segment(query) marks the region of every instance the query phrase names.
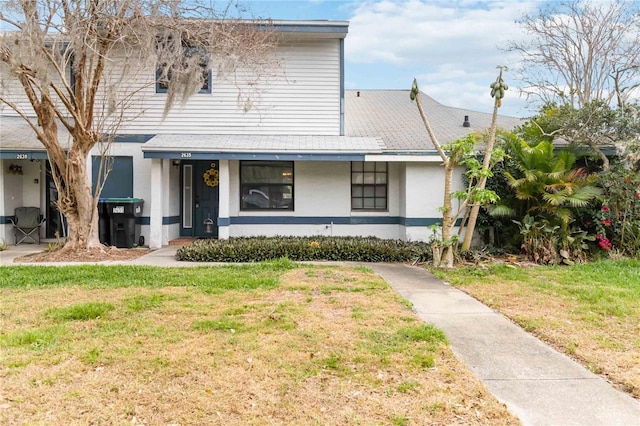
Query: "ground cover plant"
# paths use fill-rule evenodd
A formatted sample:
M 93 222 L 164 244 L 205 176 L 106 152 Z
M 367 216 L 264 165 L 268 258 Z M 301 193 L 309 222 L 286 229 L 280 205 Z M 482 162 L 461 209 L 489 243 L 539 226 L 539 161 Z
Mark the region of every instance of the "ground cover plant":
M 294 261 L 310 261 L 321 260 L 371 262 L 419 262 L 429 260 L 431 253 L 431 246 L 423 242 L 413 242 L 397 240 L 387 240 L 374 237 L 331 237 L 323 236 L 301 237 L 256 237 L 221 239 L 210 239 L 198 240 L 191 244 L 180 248 L 176 255 L 176 259 L 184 261 L 213 262 L 257 262 L 285 257 Z
M 438 270 L 433 271 L 438 277 L 467 292 L 487 305 L 497 310 L 527 330 L 580 362 L 594 372 L 602 375 L 635 397 L 640 399 L 640 260 L 603 260 L 586 264 L 566 266 L 518 268 L 508 264 L 489 266 L 485 268 L 463 267 L 449 271 Z
M 364 267 L 298 266 L 285 260 L 250 265 L 183 268 L 162 268 L 121 266 L 5 267 L 0 276 L 0 424 L 163 424 L 218 424 L 222 425 L 299 424 L 345 425 L 350 424 L 515 424 L 519 423 L 452 354 L 441 331 L 419 320 L 408 305 L 376 275 Z

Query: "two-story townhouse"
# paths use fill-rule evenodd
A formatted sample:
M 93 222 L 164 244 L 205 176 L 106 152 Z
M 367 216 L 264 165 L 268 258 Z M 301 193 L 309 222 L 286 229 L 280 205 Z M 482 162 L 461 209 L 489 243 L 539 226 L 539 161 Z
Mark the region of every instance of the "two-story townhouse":
M 213 74 L 202 91 L 163 117 L 166 93 L 161 84 L 141 83 L 146 107 L 133 119 L 124 123 L 112 147 L 113 168 L 102 197 L 134 197 L 144 199 L 143 215 L 139 218 L 142 236 L 152 249 L 181 237 L 213 237 L 222 238 L 263 235 L 372 235 L 389 239 L 426 240 L 429 236 L 428 226 L 439 221 L 438 206 L 442 203 L 443 173 L 441 164 L 407 91 L 369 91 L 345 90 L 344 61 L 344 41 L 348 31 L 348 22 L 320 21 L 274 21 L 274 27 L 282 36 L 277 50 L 281 69 L 262 88 L 251 109 L 238 104 L 236 85 Z M 47 219 L 42 237 L 53 238 L 63 225 L 53 203 L 57 194 L 48 169 L 46 153 L 25 123 L 5 108 L 0 117 L 0 219 L 3 224 L 17 206 L 39 206 Z M 489 127 L 491 115 L 442 105 L 423 94 L 423 103 L 438 138 L 444 143 Z M 520 120 L 501 116 L 499 125 L 512 128 Z M 10 225 L 1 225 L 0 237 L 12 242 Z M 153 82 L 157 75 L 152 65 L 144 77 Z M 96 165 L 100 158 L 96 152 L 89 163 Z

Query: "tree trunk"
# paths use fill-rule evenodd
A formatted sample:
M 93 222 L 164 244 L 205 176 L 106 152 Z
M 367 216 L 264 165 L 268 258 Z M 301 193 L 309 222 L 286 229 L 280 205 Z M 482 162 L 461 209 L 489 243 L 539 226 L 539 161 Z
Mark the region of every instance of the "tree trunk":
M 97 204 L 94 199 L 91 190 L 87 167 L 88 152 L 76 149 L 71 149 L 68 154 L 67 164 L 68 168 L 66 175 L 62 180 L 62 188 L 58 188 L 59 193 L 63 195 L 59 199 L 58 205 L 61 212 L 66 218 L 68 227 L 68 238 L 63 249 L 72 251 L 99 248 L 103 247 L 99 240 Z
M 497 119 L 498 109 L 501 102 L 500 98 L 496 97 L 494 104 L 491 126 L 490 125 L 489 135 L 485 151 L 483 162 L 483 170 L 489 170 L 490 166 L 492 153 L 495 143 L 497 124 Z M 475 201 L 472 205 L 468 220 L 464 239 L 461 247 L 461 251 L 467 251 L 470 249 L 480 208 L 480 204 Z M 483 175 L 476 186 L 476 190 L 484 190 L 487 182 L 487 177 Z
M 68 229 L 66 242 L 62 250 L 67 251 L 76 251 L 103 247 L 99 240 L 97 203 L 94 199 L 91 190 L 87 167 L 89 152 L 95 144 L 95 135 L 90 132 L 82 131 L 76 127 L 72 133 L 74 144 L 66 153 L 58 140 L 57 131 L 58 126 L 53 104 L 48 96 L 43 96 L 42 101 L 34 104 L 34 109 L 38 117 L 38 121 L 41 127 L 41 133 L 37 136 L 47 150 L 49 160 L 51 164 L 51 171 L 58 193 L 57 207 L 66 220 Z
M 419 113 L 429 136 L 434 146 L 442 159 L 445 171 L 444 197 L 442 231 L 442 244 L 439 249 L 436 257 L 434 249 L 434 266 L 440 267 L 444 261 L 446 268 L 453 268 L 454 261 L 453 248 L 451 240 L 453 229 L 451 193 L 454 166 L 452 166 L 449 158 L 443 150 L 432 129 L 420 102 L 420 92 L 416 91 L 415 98 Z M 414 78 L 414 84 L 417 88 L 416 80 Z
M 609 170 L 610 166 L 610 162 L 608 158 L 597 145 L 597 144 L 590 142 L 588 142 L 589 147 L 594 151 L 598 158 L 602 160 L 602 171 L 606 172 L 607 171 Z
M 443 203 L 444 205 L 442 229 L 442 244 L 443 244 L 440 262 L 439 266 L 444 266 L 447 268 L 453 268 L 454 264 L 454 249 L 452 241 L 453 229 L 455 224 L 452 217 L 452 209 L 451 190 L 454 168 L 448 161 L 445 167 L 444 198 Z

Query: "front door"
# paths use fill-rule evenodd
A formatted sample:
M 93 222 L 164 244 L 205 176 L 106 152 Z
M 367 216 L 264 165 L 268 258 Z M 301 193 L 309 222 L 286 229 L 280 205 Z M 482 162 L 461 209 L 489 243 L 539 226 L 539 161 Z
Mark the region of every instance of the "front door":
M 218 227 L 217 223 L 219 199 L 219 165 L 218 161 L 194 161 L 192 162 L 182 162 L 183 197 L 183 235 L 187 235 L 205 238 L 218 238 Z

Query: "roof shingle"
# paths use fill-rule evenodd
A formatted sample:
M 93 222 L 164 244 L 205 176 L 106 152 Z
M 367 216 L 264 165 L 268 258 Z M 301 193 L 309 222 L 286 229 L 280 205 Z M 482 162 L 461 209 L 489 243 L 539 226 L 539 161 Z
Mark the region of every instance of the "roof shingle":
M 387 151 L 414 151 L 435 149 L 424 126 L 417 107 L 410 99 L 408 90 L 347 90 L 345 94 L 345 136 L 373 136 L 382 138 Z M 421 91 L 420 99 L 427 118 L 440 144 L 445 144 L 465 136 L 470 133 L 484 131 L 490 127 L 492 114 L 444 106 Z M 498 128 L 511 129 L 521 123 L 521 119 L 508 116 L 498 116 Z M 469 117 L 470 127 L 463 127 L 465 115 Z

